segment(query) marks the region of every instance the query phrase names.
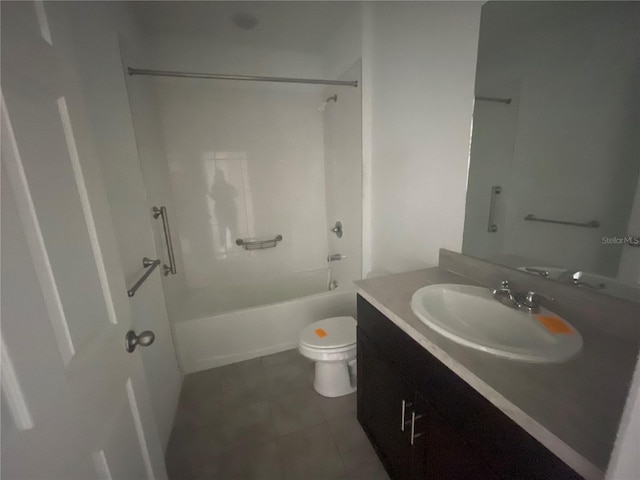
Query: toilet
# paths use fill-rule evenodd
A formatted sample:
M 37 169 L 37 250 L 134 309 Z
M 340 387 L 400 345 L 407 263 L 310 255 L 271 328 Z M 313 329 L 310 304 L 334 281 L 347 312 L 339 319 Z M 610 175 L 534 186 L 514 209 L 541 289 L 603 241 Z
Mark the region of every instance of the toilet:
M 315 361 L 314 389 L 321 395 L 328 397 L 339 397 L 356 391 L 356 321 L 351 315 L 324 319 L 310 324 L 300 332 L 299 351 L 305 357 Z

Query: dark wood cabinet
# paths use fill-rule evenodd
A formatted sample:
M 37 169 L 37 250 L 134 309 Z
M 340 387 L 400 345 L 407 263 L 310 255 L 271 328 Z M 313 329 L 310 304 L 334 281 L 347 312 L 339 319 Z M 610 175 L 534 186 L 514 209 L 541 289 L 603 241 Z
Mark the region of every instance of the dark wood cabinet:
M 367 434 L 392 479 L 397 480 L 440 479 L 452 480 L 533 479 L 577 479 L 581 477 L 478 393 L 365 300 L 358 295 L 358 420 Z
M 411 479 L 411 449 L 407 448 L 408 436 L 407 414 L 412 407 L 413 399 L 413 390 L 410 384 L 404 382 L 401 376 L 396 373 L 391 367 L 376 355 L 373 345 L 366 337 L 361 335 L 358 344 L 358 368 L 362 367 L 358 373 L 358 381 L 364 391 L 375 392 L 375 395 L 368 397 L 361 402 L 359 397 L 358 410 L 361 423 L 367 425 L 368 433 L 376 439 L 377 452 L 393 478 Z

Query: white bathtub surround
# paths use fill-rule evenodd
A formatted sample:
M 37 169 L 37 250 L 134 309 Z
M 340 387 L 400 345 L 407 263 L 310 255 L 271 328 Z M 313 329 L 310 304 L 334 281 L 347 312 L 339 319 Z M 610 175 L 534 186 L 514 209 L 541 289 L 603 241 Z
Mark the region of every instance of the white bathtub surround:
M 338 291 L 326 292 L 302 298 L 224 313 L 179 321 L 174 321 L 174 334 L 181 366 L 185 373 L 190 373 L 286 350 L 298 347 L 300 331 L 309 324 L 324 318 L 345 315 L 355 316 L 355 289 L 344 292 Z
M 164 142 L 167 147 L 167 161 L 157 167 L 170 176 L 173 210 L 170 214 L 175 249 L 180 250 L 177 281 L 184 285 L 166 297 L 173 328 L 176 347 L 183 373 L 193 372 L 297 347 L 299 331 L 311 322 L 337 315 L 356 315 L 352 281 L 360 275 L 361 162 L 360 145 L 341 131 L 359 128 L 360 93 L 355 89 L 344 96 L 341 88 L 339 108 L 323 114 L 316 109 L 324 97 L 323 87 L 292 85 L 249 85 L 185 79 L 155 79 Z M 237 239 L 267 238 L 283 235 L 272 249 L 246 250 L 236 244 Z M 339 215 L 347 222 L 345 236 L 339 240 L 328 230 L 329 207 L 335 222 Z M 327 255 L 338 252 L 348 257 L 335 264 L 327 264 Z M 358 63 L 347 74 L 359 79 Z M 328 289 L 336 279 L 340 288 L 329 294 Z M 332 174 L 324 178 L 329 164 Z M 331 236 L 337 241 L 330 250 Z M 331 149 L 329 157 L 325 156 L 327 146 Z M 154 172 L 144 174 L 154 180 Z
M 240 284 L 229 283 L 224 286 L 195 289 L 184 292 L 182 296 L 170 305 L 170 316 L 174 323 L 209 317 L 221 314 L 289 301 L 299 298 L 322 293 L 329 290 L 329 278 L 330 272 L 328 268 L 286 275 L 273 275 L 266 278 L 257 276 L 252 281 Z M 352 290 L 354 284 L 350 283 Z
M 321 89 L 316 86 L 229 82 L 205 80 L 159 78 L 155 81 L 176 209 L 171 218 L 179 233 L 187 289 L 212 287 L 223 288 L 230 284 L 240 285 L 261 278 L 291 274 L 326 267 L 327 248 L 322 117 L 316 108 L 322 102 Z M 236 244 L 236 239 L 275 238 L 278 234 L 284 237 L 273 249 L 247 251 Z

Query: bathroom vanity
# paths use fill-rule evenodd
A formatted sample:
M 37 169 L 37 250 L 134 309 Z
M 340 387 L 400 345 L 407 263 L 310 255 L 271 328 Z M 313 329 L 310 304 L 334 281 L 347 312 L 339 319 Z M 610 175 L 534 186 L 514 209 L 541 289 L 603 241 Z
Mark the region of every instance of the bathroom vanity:
M 490 403 L 359 295 L 358 300 L 358 418 L 392 477 L 396 479 L 488 479 L 508 478 L 573 479 L 582 478 Z
M 439 267 L 419 271 L 359 281 L 358 302 L 358 419 L 392 478 L 397 480 L 418 479 L 594 479 L 603 478 L 614 441 L 635 360 L 636 346 L 618 336 L 604 334 L 588 322 L 572 316 L 572 309 L 560 311 L 584 335 L 584 350 L 564 363 L 536 364 L 505 359 L 459 345 L 440 335 L 419 321 L 409 306 L 412 293 L 425 285 L 443 283 L 479 284 Z

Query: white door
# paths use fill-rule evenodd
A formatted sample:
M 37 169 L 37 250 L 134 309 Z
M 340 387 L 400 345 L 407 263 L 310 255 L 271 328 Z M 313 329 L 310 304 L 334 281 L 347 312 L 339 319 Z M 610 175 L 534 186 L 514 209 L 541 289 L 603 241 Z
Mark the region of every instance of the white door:
M 131 324 L 131 314 L 99 167 L 95 158 L 77 79 L 68 61 L 71 47 L 63 18 L 48 18 L 43 2 L 2 2 L 1 206 L 2 424 L 2 479 L 120 479 L 167 478 L 152 412 L 139 352 L 126 353 L 123 340 Z

